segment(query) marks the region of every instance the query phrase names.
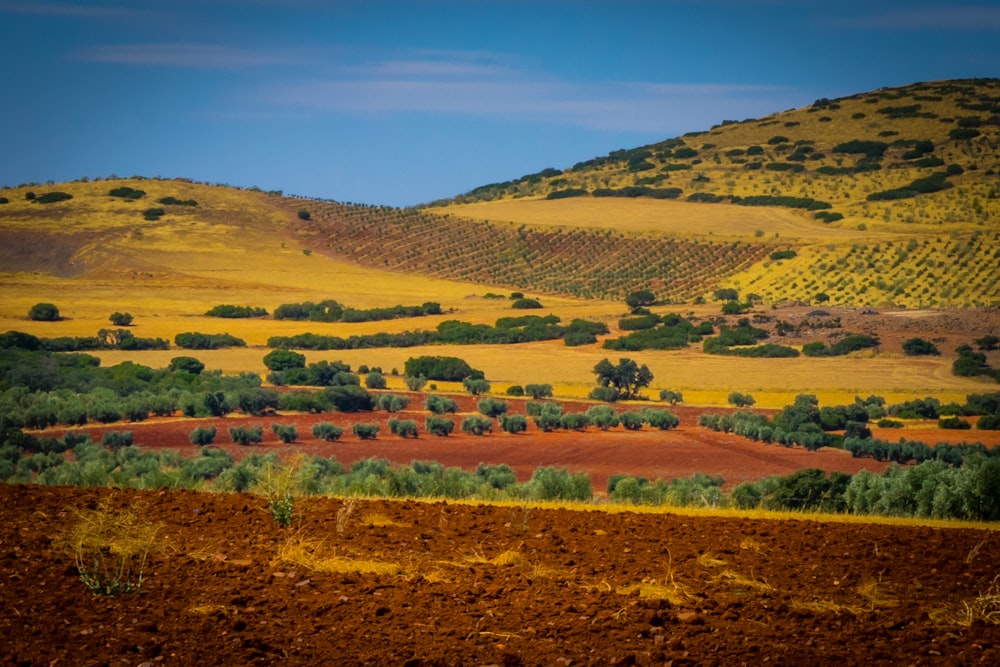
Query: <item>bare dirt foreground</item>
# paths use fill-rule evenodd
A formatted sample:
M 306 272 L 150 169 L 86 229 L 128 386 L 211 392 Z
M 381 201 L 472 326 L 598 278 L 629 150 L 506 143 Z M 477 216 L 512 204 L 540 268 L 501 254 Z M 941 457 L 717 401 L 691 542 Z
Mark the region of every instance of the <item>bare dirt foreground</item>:
M 397 501 L 301 500 L 293 527 L 279 529 L 258 496 L 0 485 L 0 656 L 7 665 L 309 665 L 832 664 L 1000 664 L 1000 626 L 977 621 L 962 625 L 963 612 L 994 585 L 1000 562 L 1000 533 L 982 530 L 707 517 Z M 76 519 L 75 509 L 96 508 L 107 497 L 115 510 L 144 503 L 147 520 L 163 523 L 158 541 L 166 550 L 149 558 L 142 593 L 95 597 L 80 583 L 73 557 L 61 551 L 59 537 Z

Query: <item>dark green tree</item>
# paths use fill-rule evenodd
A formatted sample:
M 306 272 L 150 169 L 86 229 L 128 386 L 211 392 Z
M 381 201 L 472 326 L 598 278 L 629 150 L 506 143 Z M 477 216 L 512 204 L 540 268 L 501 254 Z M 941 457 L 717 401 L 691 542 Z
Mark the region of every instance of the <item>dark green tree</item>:
M 263 361 L 265 365 L 269 370 L 278 372 L 296 368 L 305 368 L 306 362 L 306 357 L 302 354 L 291 350 L 279 349 L 270 352 L 264 356 Z
M 621 400 L 626 400 L 638 398 L 641 389 L 649 386 L 653 379 L 653 374 L 645 364 L 641 366 L 629 358 L 620 358 L 618 365 L 612 364 L 606 357 L 594 367 L 593 371 L 597 376 L 597 383 L 602 387 L 613 387 Z
M 116 326 L 130 326 L 134 319 L 131 314 L 126 312 L 124 313 L 116 311 L 109 316 L 109 321 Z
M 61 318 L 57 305 L 50 303 L 36 303 L 29 311 L 28 318 L 33 321 L 59 321 Z
M 626 297 L 625 302 L 631 309 L 646 307 L 655 304 L 656 300 L 655 294 L 651 290 L 643 289 L 631 293 Z

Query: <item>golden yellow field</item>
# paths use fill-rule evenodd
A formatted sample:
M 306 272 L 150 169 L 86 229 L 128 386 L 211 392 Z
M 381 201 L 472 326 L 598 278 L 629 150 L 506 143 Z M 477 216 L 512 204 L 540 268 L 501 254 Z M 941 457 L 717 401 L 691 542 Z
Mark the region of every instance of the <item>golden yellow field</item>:
M 454 205 L 428 210 L 435 213 L 455 215 L 475 220 L 503 221 L 534 226 L 598 229 L 610 229 L 618 232 L 654 235 L 673 235 L 689 238 L 710 237 L 714 240 L 768 241 L 811 242 L 840 241 L 857 238 L 857 231 L 827 226 L 800 212 L 774 207 L 746 207 L 729 204 L 700 204 L 681 201 L 644 198 L 574 198 L 551 200 L 538 198 L 498 200 Z M 873 238 L 890 238 L 891 234 L 879 231 Z
M 0 273 L 0 331 L 17 330 L 44 337 L 89 336 L 111 326 L 107 317 L 116 310 L 134 314 L 134 335 L 171 340 L 180 332 L 229 333 L 245 339 L 250 348 L 210 351 L 99 352 L 105 365 L 130 360 L 161 368 L 179 354 L 190 354 L 227 373 L 266 372 L 262 362 L 268 337 L 306 332 L 342 336 L 433 328 L 446 319 L 492 324 L 498 317 L 554 313 L 567 323 L 575 318 L 604 322 L 614 330 L 629 310 L 621 303 L 531 293 L 545 305 L 541 311 L 512 311 L 508 299 L 485 298 L 488 293 L 506 294 L 505 288 L 401 273 L 304 252 L 303 240 L 291 232 L 289 205 L 264 193 L 170 181 L 135 180 L 63 184 L 40 189 L 73 193 L 71 201 L 46 206 L 25 201 L 22 190 L 4 191 L 11 201 L 0 209 L 0 233 L 8 242 L 1 253 L 16 270 Z M 815 393 L 825 404 L 849 402 L 856 395 L 881 394 L 892 400 L 935 395 L 943 401 L 961 401 L 966 394 L 991 390 L 991 384 L 951 375 L 951 357 L 909 358 L 889 349 L 880 355 L 822 359 L 743 359 L 704 355 L 697 347 L 685 351 L 618 353 L 593 345 L 571 348 L 556 341 L 515 345 L 438 346 L 306 353 L 309 360 L 339 359 L 356 367 L 363 364 L 401 372 L 408 357 L 426 354 L 455 355 L 484 370 L 498 393 L 511 384 L 550 383 L 564 397 L 585 397 L 594 384 L 593 366 L 603 358 L 631 357 L 649 366 L 656 378 L 647 394 L 654 399 L 661 388 L 682 391 L 688 404 L 725 405 L 729 391 L 752 392 L 762 407 L 784 406 L 798 393 Z M 735 278 L 735 286 L 771 294 L 788 280 L 813 280 L 815 292 L 826 288 L 819 267 L 861 246 L 847 242 L 845 230 L 823 226 L 792 211 L 643 200 L 593 201 L 505 201 L 475 204 L 459 209 L 472 218 L 493 217 L 524 224 L 608 227 L 641 234 L 685 232 L 691 220 L 721 237 L 739 235 L 751 242 L 758 227 L 771 236 L 799 239 L 801 255 L 794 259 L 760 264 Z M 356 308 L 440 302 L 445 315 L 356 324 L 209 318 L 204 311 L 223 303 L 274 308 L 283 303 L 331 299 Z M 141 213 L 154 199 L 167 195 L 198 200 L 197 208 L 171 209 L 161 220 L 145 221 Z M 25 317 L 33 303 L 55 302 L 65 319 L 58 322 L 32 322 Z M 862 246 L 870 254 L 904 246 L 894 233 L 884 229 Z M 711 318 L 719 314 L 718 302 L 695 306 L 658 307 L 657 311 Z M 148 191 L 142 202 L 127 202 L 106 196 L 109 189 L 125 184 Z M 943 262 L 954 243 L 934 237 L 918 247 Z M 391 388 L 403 388 L 400 377 L 389 377 Z M 896 269 L 905 273 L 913 257 Z M 989 243 L 974 251 L 986 254 Z

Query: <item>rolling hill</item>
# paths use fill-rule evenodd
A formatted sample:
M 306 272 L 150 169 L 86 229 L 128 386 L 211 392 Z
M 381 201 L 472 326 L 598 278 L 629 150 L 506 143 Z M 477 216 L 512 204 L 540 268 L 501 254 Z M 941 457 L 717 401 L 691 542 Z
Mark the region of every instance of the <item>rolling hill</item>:
M 741 121 L 588 160 L 564 170 L 548 169 L 511 181 L 483 186 L 451 200 L 416 209 L 356 205 L 174 180 L 136 179 L 26 185 L 0 190 L 0 264 L 29 284 L 32 272 L 65 277 L 198 286 L 224 297 L 262 284 L 314 294 L 318 282 L 302 274 L 302 251 L 324 255 L 341 264 L 445 281 L 458 292 L 462 283 L 588 299 L 620 300 L 635 289 L 650 289 L 666 304 L 710 300 L 719 288 L 737 289 L 741 297 L 767 305 L 793 301 L 851 306 L 964 307 L 1000 304 L 1000 198 L 1000 79 L 931 82 L 817 101 L 809 107 Z M 150 191 L 146 197 L 109 196 L 115 188 Z M 394 287 L 369 296 L 379 304 L 398 297 Z M 273 291 L 262 298 L 271 304 L 282 298 Z

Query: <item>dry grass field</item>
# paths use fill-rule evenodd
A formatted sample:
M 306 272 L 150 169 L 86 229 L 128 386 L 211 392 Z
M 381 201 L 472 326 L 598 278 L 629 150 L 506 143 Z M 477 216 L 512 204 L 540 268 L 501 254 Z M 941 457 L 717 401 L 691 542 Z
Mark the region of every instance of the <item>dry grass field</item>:
M 195 353 L 211 367 L 228 372 L 266 372 L 262 362 L 268 338 L 304 332 L 341 336 L 435 328 L 444 319 L 492 324 L 497 318 L 527 313 L 557 314 L 565 323 L 577 318 L 603 322 L 616 331 L 618 320 L 629 313 L 623 303 L 530 292 L 545 306 L 541 311 L 511 311 L 509 299 L 485 298 L 489 294 L 507 295 L 502 287 L 441 279 L 355 263 L 319 252 L 307 253 L 309 243 L 291 226 L 295 219 L 289 201 L 262 193 L 173 181 L 132 180 L 62 184 L 33 190 L 69 192 L 72 200 L 46 205 L 25 200 L 26 188 L 4 191 L 11 202 L 0 207 L 0 231 L 10 242 L 2 247 L 7 267 L 18 269 L 0 273 L 0 331 L 17 330 L 44 337 L 91 336 L 109 326 L 109 313 L 122 310 L 136 316 L 131 331 L 137 336 L 170 339 L 180 332 L 229 333 L 244 339 L 251 347 Z M 951 357 L 907 358 L 891 345 L 875 358 L 853 356 L 835 359 L 737 359 L 705 355 L 697 350 L 616 354 L 595 345 L 570 348 L 557 341 L 508 346 L 448 346 L 309 352 L 309 360 L 329 359 L 401 371 L 407 358 L 425 353 L 460 356 L 484 371 L 500 392 L 511 384 L 552 383 L 563 396 L 584 397 L 593 385 L 592 367 L 604 357 L 632 356 L 649 365 L 656 378 L 649 396 L 664 388 L 682 391 L 689 402 L 723 406 L 731 390 L 754 392 L 761 405 L 778 407 L 802 392 L 818 394 L 826 402 L 848 402 L 857 394 L 877 393 L 902 399 L 934 394 L 949 402 L 989 388 L 980 381 L 951 375 Z M 598 226 L 619 204 L 640 211 L 628 231 L 652 235 L 659 211 L 741 212 L 780 223 L 783 235 L 835 232 L 785 210 L 708 206 L 651 200 L 534 202 L 504 201 L 470 205 L 534 212 L 520 222 L 553 226 L 545 211 L 561 210 L 584 225 Z M 444 315 L 352 324 L 204 317 L 205 310 L 222 303 L 265 307 L 270 311 L 282 303 L 332 298 L 356 308 L 441 302 Z M 792 269 L 812 277 L 822 273 L 824 264 L 837 265 L 845 246 L 813 244 L 796 259 L 761 263 L 733 280 L 754 289 L 787 281 Z M 163 368 L 180 350 L 97 353 L 107 365 L 128 359 Z M 145 221 L 141 212 L 163 195 L 197 200 L 197 207 L 170 207 L 159 221 Z M 32 322 L 25 317 L 32 304 L 47 301 L 57 304 L 64 319 L 58 322 Z M 953 244 L 935 240 L 910 251 L 938 267 Z M 678 312 L 704 318 L 718 317 L 718 303 L 698 306 L 659 307 L 658 312 Z M 952 332 L 951 348 L 993 330 L 988 316 L 972 330 Z M 749 230 L 742 218 L 715 217 L 720 236 Z M 110 189 L 124 185 L 148 191 L 138 203 L 107 196 Z M 874 251 L 870 245 L 856 245 L 858 262 Z M 760 312 L 783 317 L 784 310 L 769 311 L 765 304 Z M 976 279 L 996 282 L 995 272 Z M 401 385 L 401 378 L 389 377 L 390 384 Z M 907 290 L 922 283 L 909 281 Z

